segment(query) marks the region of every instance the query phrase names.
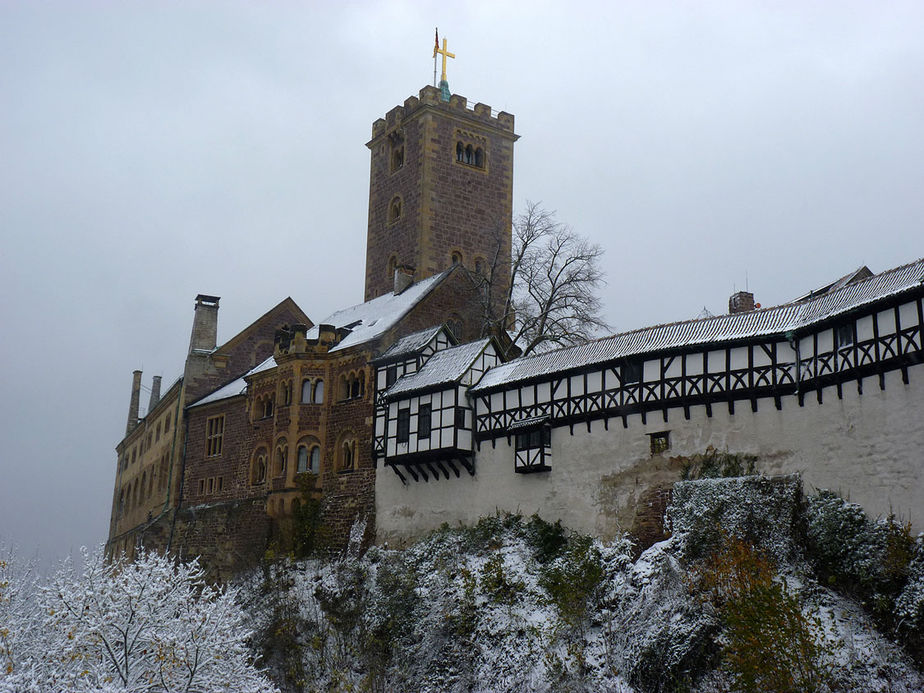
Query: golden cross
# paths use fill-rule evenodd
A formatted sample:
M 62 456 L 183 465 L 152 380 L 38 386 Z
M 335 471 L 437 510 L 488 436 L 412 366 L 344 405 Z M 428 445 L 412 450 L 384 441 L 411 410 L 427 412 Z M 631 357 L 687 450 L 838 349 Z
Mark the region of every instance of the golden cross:
M 437 52 L 442 55 L 442 66 L 441 81 L 447 81 L 446 69 L 447 63 L 447 58 L 456 58 L 455 54 L 448 52 L 447 47 L 447 39 L 444 37 L 443 42 L 442 49 L 436 48 L 434 52 L 434 58 Z

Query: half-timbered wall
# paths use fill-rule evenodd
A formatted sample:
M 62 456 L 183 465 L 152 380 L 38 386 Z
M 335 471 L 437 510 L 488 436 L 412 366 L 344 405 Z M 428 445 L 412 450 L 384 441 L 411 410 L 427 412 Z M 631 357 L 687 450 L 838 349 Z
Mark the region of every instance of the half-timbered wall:
M 797 331 L 730 343 L 713 343 L 635 355 L 600 364 L 539 375 L 527 381 L 469 390 L 475 412 L 476 474 L 434 484 L 404 484 L 392 475 L 379 475 L 376 494 L 379 539 L 393 542 L 414 537 L 445 522 L 472 522 L 499 509 L 539 515 L 605 538 L 631 529 L 639 501 L 645 492 L 677 481 L 684 460 L 709 448 L 757 454 L 762 473 L 801 473 L 807 486 L 839 490 L 875 515 L 895 512 L 917 530 L 924 529 L 924 425 L 923 288 L 901 298 L 883 300 L 848 314 L 823 320 Z M 551 427 L 548 471 L 517 475 L 516 431 L 531 420 L 541 420 Z M 653 438 L 668 448 L 655 452 Z

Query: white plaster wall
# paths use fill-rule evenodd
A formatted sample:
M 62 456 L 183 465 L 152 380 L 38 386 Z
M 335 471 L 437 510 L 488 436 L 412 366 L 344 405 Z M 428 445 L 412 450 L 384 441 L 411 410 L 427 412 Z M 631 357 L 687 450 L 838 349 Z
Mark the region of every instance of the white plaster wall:
M 527 475 L 514 474 L 514 451 L 505 438 L 483 443 L 476 459 L 476 475 L 403 485 L 392 471 L 380 468 L 375 482 L 378 541 L 403 542 L 443 524 L 471 523 L 498 510 L 531 514 L 536 512 L 551 522 L 559 518 L 568 527 L 608 538 L 630 528 L 639 495 L 652 486 L 678 480 L 684 456 L 704 452 L 709 445 L 721 450 L 758 454 L 760 471 L 769 474 L 801 472 L 807 492 L 814 488 L 835 488 L 875 516 L 893 512 L 912 523 L 915 532 L 924 530 L 924 364 L 909 368 L 910 385 L 903 385 L 900 372 L 886 373 L 886 390 L 880 391 L 876 376 L 864 379 L 864 395 L 858 395 L 855 382 L 843 384 L 844 400 L 838 400 L 835 387 L 825 388 L 820 406 L 814 392 L 806 394 L 804 407 L 799 407 L 796 396 L 782 398 L 782 411 L 776 410 L 772 399 L 759 400 L 759 412 L 752 412 L 748 401 L 736 402 L 733 416 L 725 404 L 713 404 L 713 417 L 706 417 L 705 407 L 692 407 L 690 421 L 684 420 L 682 408 L 669 410 L 667 424 L 659 411 L 650 413 L 644 426 L 639 415 L 630 416 L 625 430 L 620 419 L 610 419 L 608 432 L 602 420 L 593 422 L 589 434 L 586 424 L 575 425 L 573 437 L 567 427 L 552 429 L 552 472 Z M 670 430 L 672 449 L 663 456 L 650 457 L 648 433 Z

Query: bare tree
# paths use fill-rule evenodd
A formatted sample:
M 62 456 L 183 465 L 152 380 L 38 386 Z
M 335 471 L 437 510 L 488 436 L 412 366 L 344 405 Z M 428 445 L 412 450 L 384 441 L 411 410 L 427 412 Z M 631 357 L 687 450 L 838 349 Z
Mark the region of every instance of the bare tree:
M 510 266 L 510 284 L 504 286 L 499 279 L 504 273 L 500 272 L 503 256 L 500 243 L 492 261 L 482 273 L 472 275 L 474 281 L 480 286 L 485 318 L 485 333 L 497 333 L 505 328 L 525 356 L 558 347 L 586 342 L 609 327 L 600 315 L 601 303 L 596 292 L 605 282 L 600 265 L 603 249 L 580 235 L 569 226 L 558 221 L 554 211 L 545 210 L 540 204 L 528 201 L 525 210 L 514 219 Z

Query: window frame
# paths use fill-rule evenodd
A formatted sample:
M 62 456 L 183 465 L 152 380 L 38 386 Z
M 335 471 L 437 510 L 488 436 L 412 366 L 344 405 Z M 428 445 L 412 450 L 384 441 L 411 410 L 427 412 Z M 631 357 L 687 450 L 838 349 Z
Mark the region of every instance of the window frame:
M 208 417 L 206 423 L 206 457 L 220 457 L 222 453 L 224 424 L 225 414 L 219 414 L 219 415 Z

